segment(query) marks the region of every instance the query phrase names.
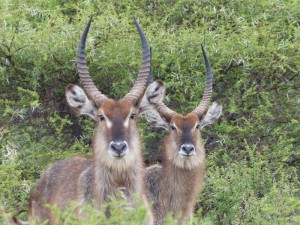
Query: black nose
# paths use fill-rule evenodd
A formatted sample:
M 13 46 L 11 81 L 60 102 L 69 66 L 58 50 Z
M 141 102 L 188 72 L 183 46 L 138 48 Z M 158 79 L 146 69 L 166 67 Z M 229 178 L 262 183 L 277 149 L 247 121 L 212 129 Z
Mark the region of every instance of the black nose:
M 110 145 L 111 149 L 117 153 L 120 154 L 126 150 L 127 148 L 127 143 L 124 141 L 120 142 L 112 142 Z
M 193 150 L 194 152 L 194 148 L 195 149 L 193 145 L 189 144 L 185 144 L 181 146 L 181 148 L 186 154 L 190 154 Z

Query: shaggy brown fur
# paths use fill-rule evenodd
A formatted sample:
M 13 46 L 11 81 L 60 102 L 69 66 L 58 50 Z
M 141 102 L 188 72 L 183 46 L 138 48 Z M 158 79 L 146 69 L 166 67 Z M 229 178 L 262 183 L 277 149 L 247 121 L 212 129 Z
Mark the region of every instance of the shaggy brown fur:
M 176 114 L 170 123 L 177 130 L 171 130 L 169 135 L 164 139 L 163 162 L 162 166 L 156 165 L 149 167 L 144 180 L 146 184 L 148 193 L 147 194 L 148 198 L 153 202 L 153 208 L 155 220 L 155 224 L 160 225 L 164 223 L 166 216 L 169 212 L 178 220 L 178 224 L 183 224 L 186 219 L 192 217 L 196 199 L 202 188 L 205 171 L 204 161 L 205 153 L 203 144 L 199 130 L 196 126 L 199 121 L 196 115 L 190 114 L 186 116 Z M 186 158 L 182 158 L 179 154 L 180 147 L 188 138 L 195 147 L 196 155 Z
M 30 223 L 37 218 L 42 222 L 49 220 L 49 224 L 56 224 L 55 219 L 48 208 L 45 208 L 45 204 L 56 205 L 62 210 L 66 208 L 70 200 L 74 200 L 80 203 L 89 203 L 94 202 L 96 208 L 98 208 L 111 197 L 116 197 L 117 193 L 120 189 L 124 190 L 124 194 L 132 206 L 136 205 L 134 195 L 139 195 L 143 202 L 147 205 L 142 179 L 144 175 L 144 168 L 140 145 L 139 134 L 133 116 L 133 112 L 135 109 L 129 101 L 122 99 L 117 101 L 109 100 L 100 106 L 98 112 L 106 118 L 103 122 L 98 116 L 98 123 L 93 140 L 94 145 L 93 148 L 94 156 L 90 158 L 79 157 L 75 157 L 56 162 L 44 172 L 44 174 L 36 186 L 31 193 L 29 203 L 29 217 Z M 123 137 L 128 144 L 128 153 L 123 157 L 113 157 L 109 152 L 109 144 L 116 138 L 113 136 Z M 80 213 L 80 207 L 77 212 Z
M 222 110 L 222 105 L 216 101 L 208 108 L 208 104 L 210 100 L 212 91 L 213 76 L 211 68 L 203 46 L 201 45 L 203 55 L 206 67 L 206 84 L 204 94 L 198 106 L 190 113 L 186 115 L 179 114 L 171 109 L 161 102 L 153 104 L 158 112 L 146 113 L 147 121 L 154 126 L 166 128 L 170 134 L 164 139 L 163 162 L 162 166 L 153 166 L 148 168 L 144 181 L 147 187 L 147 197 L 153 204 L 153 208 L 155 224 L 160 225 L 164 223 L 167 214 L 171 213 L 178 222 L 178 224 L 185 224 L 185 221 L 192 218 L 194 208 L 197 195 L 201 192 L 202 188 L 205 171 L 205 167 L 204 163 L 205 157 L 205 152 L 203 143 L 200 133 L 200 129 L 208 124 L 212 124 L 220 117 Z

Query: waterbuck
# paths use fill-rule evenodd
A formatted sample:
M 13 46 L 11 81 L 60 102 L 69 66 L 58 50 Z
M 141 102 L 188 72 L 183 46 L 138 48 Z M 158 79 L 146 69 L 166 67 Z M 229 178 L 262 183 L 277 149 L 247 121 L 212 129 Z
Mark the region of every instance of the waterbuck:
M 205 171 L 205 163 L 204 165 L 205 155 L 204 144 L 200 134 L 200 129 L 208 124 L 213 124 L 219 117 L 223 108 L 220 103 L 214 102 L 211 107 L 207 110 L 212 91 L 213 75 L 211 70 L 209 61 L 204 50 L 203 46 L 201 46 L 206 66 L 207 80 L 204 95 L 199 105 L 191 112 L 186 115 L 182 115 L 170 109 L 163 103 L 154 103 L 155 107 L 159 114 L 154 111 L 146 112 L 147 120 L 154 126 L 165 128 L 170 132 L 164 140 L 163 161 L 162 165 L 153 165 L 148 168 L 144 180 L 147 187 L 147 196 L 153 205 L 154 220 L 157 225 L 163 224 L 168 213 L 171 213 L 176 220 L 178 224 L 184 224 L 187 220 L 192 218 L 197 195 L 201 192 L 202 188 Z
M 110 99 L 99 91 L 90 77 L 86 63 L 85 54 L 85 43 L 92 19 L 92 17 L 87 24 L 79 43 L 77 57 L 77 68 L 79 76 L 83 86 L 83 89 L 75 85 L 70 85 L 66 90 L 66 98 L 69 105 L 72 109 L 80 114 L 85 114 L 94 119 L 97 123 L 93 138 L 93 156 L 89 158 L 85 157 L 74 157 L 56 162 L 47 169 L 37 184 L 32 190 L 29 201 L 29 223 L 37 220 L 41 223 L 48 220 L 48 224 L 57 224 L 56 219 L 49 208 L 45 207 L 45 204 L 58 206 L 62 210 L 66 209 L 70 200 L 82 203 L 93 204 L 94 208 L 99 208 L 103 203 L 107 202 L 111 198 L 117 197 L 120 190 L 129 202 L 130 206 L 135 207 L 136 203 L 136 195 L 138 195 L 143 203 L 148 206 L 143 179 L 145 172 L 141 150 L 140 137 L 135 121 L 138 115 L 144 111 L 140 108 L 141 101 L 147 81 L 150 75 L 151 57 L 150 49 L 146 38 L 138 22 L 134 19 L 135 24 L 139 33 L 143 47 L 142 64 L 137 80 L 129 93 L 119 100 Z M 152 214 L 149 208 L 149 215 L 148 224 L 152 224 Z M 144 101 L 143 109 L 147 108 Z M 80 207 L 76 210 L 81 213 Z M 155 82 L 154 86 L 160 84 Z

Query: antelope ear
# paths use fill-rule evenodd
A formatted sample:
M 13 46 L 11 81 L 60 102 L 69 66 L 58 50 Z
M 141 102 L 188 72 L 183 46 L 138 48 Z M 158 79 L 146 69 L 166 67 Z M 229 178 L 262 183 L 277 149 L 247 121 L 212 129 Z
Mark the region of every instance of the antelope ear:
M 163 101 L 165 94 L 165 88 L 163 82 L 160 80 L 156 80 L 148 86 L 139 104 L 139 114 L 143 114 L 145 112 L 149 110 L 154 110 L 154 105 Z
M 202 118 L 200 122 L 201 129 L 207 125 L 214 124 L 221 115 L 222 111 L 222 106 L 219 101 L 215 101 L 209 108 L 207 112 Z
M 153 109 L 154 110 L 149 110 L 144 113 L 145 116 L 148 123 L 149 124 L 154 127 L 158 127 L 163 128 L 167 130 L 169 130 L 169 123 L 162 117 L 161 116 L 157 111 Z
M 83 89 L 76 85 L 70 84 L 67 88 L 65 92 L 66 98 L 69 105 L 75 112 L 81 115 L 86 115 L 90 116 L 93 120 L 97 121 L 97 110 L 96 106 L 93 101 L 88 98 Z
M 160 115 L 155 108 L 155 104 L 161 103 L 163 101 L 165 94 L 165 87 L 162 81 L 160 80 L 156 80 L 148 86 L 140 102 L 139 107 L 139 115 L 144 114 L 148 123 L 152 126 L 155 127 L 161 127 L 167 129 L 168 129 L 168 124 Z

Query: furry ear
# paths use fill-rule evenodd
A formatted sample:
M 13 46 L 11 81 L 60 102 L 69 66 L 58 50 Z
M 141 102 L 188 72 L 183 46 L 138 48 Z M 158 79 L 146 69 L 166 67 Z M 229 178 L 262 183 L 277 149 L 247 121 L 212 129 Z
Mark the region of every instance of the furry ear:
M 207 112 L 202 118 L 200 122 L 201 129 L 207 125 L 214 124 L 221 115 L 222 111 L 222 106 L 220 102 L 216 101 L 215 101 L 209 108 Z
M 161 127 L 167 129 L 168 129 L 168 124 L 160 115 L 156 110 L 154 106 L 155 104 L 160 103 L 163 101 L 165 94 L 165 88 L 163 82 L 160 80 L 156 80 L 148 86 L 140 102 L 139 107 L 139 115 L 144 114 L 149 124 L 155 127 Z
M 148 86 L 139 104 L 139 114 L 143 114 L 146 111 L 155 109 L 153 105 L 158 103 L 162 102 L 165 94 L 165 89 L 164 85 L 161 80 L 156 80 Z
M 149 110 L 144 113 L 147 121 L 150 125 L 154 127 L 158 127 L 163 128 L 167 130 L 169 129 L 169 123 L 162 117 L 161 116 L 157 111 L 153 109 L 154 110 Z
M 66 98 L 69 105 L 75 112 L 81 115 L 87 115 L 91 117 L 92 119 L 96 121 L 97 109 L 93 101 L 90 100 L 85 93 L 83 89 L 76 85 L 71 84 L 71 85 L 68 86 L 65 92 Z

